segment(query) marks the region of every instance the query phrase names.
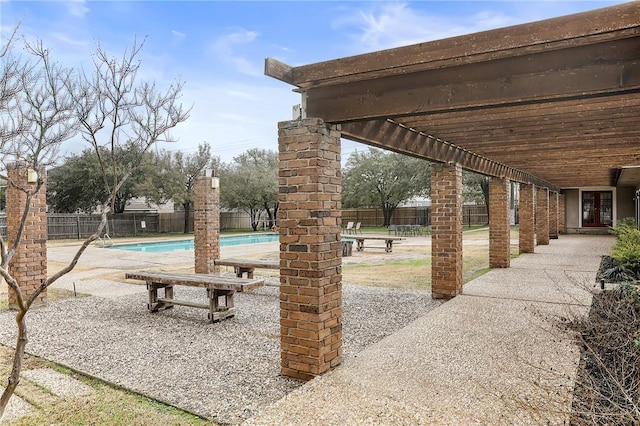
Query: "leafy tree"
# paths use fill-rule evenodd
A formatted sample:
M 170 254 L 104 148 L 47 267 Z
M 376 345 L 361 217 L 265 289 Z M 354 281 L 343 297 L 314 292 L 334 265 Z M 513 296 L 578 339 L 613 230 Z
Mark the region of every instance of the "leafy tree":
M 350 155 L 343 173 L 342 187 L 343 207 L 382 207 L 384 219 L 384 227 L 389 225 L 394 212 L 398 205 L 415 197 L 428 195 L 430 191 L 430 163 L 424 160 L 419 159 L 396 153 L 388 152 L 369 147 L 368 151 L 361 152 L 356 151 Z
M 100 207 L 108 195 L 100 169 L 99 156 L 93 148 L 87 148 L 79 155 L 72 155 L 59 167 L 53 169 L 49 172 L 47 190 L 47 200 L 54 210 L 58 212 L 69 213 L 80 211 L 90 214 Z M 138 186 L 141 179 L 155 172 L 148 161 L 135 168 L 130 178 L 125 181 L 115 193 L 113 208 L 113 213 L 123 213 L 129 200 L 139 196 L 141 191 Z M 114 151 L 117 167 L 105 169 L 109 180 L 115 180 L 111 174 L 115 172 L 120 175 L 119 179 L 127 173 L 132 162 L 138 161 L 137 148 L 130 143 L 123 146 L 115 147 Z M 98 147 L 100 154 L 103 158 L 109 155 L 104 147 Z M 143 157 L 148 157 L 151 153 L 146 153 Z
M 221 203 L 227 207 L 240 209 L 250 215 L 252 230 L 257 231 L 262 213 L 267 212 L 269 226 L 274 225 L 278 207 L 278 164 L 277 155 L 274 151 L 254 148 L 234 158 L 234 162 L 223 169 L 221 175 Z
M 478 204 L 482 204 L 489 205 L 489 180 L 488 176 L 465 170 L 463 172 L 463 195 L 466 202 L 474 202 Z
M 189 233 L 189 216 L 194 199 L 193 193 L 196 177 L 200 175 L 204 169 L 209 168 L 216 170 L 220 168 L 220 158 L 212 156 L 210 146 L 206 141 L 198 145 L 198 150 L 195 154 L 185 155 L 179 151 L 172 153 L 165 151 L 155 154 L 151 158 L 153 172 L 149 172 L 141 183 L 141 194 L 145 196 L 148 202 L 159 204 L 171 200 L 176 204 L 182 206 L 185 212 L 184 233 Z
M 13 37 L 0 50 L 3 74 L 0 78 L 0 156 L 24 161 L 36 171 L 54 162 L 62 142 L 74 136 L 78 130 L 94 150 L 98 160 L 98 166 L 106 192 L 101 211 L 101 221 L 94 234 L 85 240 L 70 262 L 56 273 L 43 279 L 39 287 L 28 297 L 23 293 L 19 283 L 9 270 L 16 252 L 21 243 L 27 220 L 24 214 L 14 240 L 0 239 L 0 275 L 16 295 L 17 303 L 16 323 L 17 337 L 11 373 L 0 397 L 0 417 L 2 417 L 10 398 L 18 385 L 27 341 L 26 315 L 34 302 L 49 286 L 73 269 L 88 246 L 100 236 L 106 226 L 108 214 L 114 210 L 118 192 L 135 171 L 146 152 L 158 141 L 169 140 L 168 131 L 188 118 L 189 113 L 178 101 L 184 83 L 173 84 L 165 91 L 158 90 L 154 84 L 135 81 L 139 64 L 137 56 L 143 46 L 134 42 L 133 48 L 118 59 L 110 57 L 98 45 L 94 59 L 94 68 L 91 74 L 64 69 L 50 59 L 49 52 L 41 43 L 25 44 L 28 58 L 11 56 Z M 24 210 L 28 213 L 31 208 L 33 198 L 42 188 L 43 182 L 40 177 L 34 187 L 24 187 L 9 179 L 9 185 L 25 194 Z M 133 154 L 131 161 L 125 164 L 118 164 L 118 149 L 129 143 Z

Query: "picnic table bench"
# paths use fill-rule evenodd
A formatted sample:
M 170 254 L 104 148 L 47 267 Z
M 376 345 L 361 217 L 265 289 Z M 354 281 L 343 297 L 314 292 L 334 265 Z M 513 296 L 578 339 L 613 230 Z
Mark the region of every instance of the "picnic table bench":
M 365 236 L 367 237 L 359 236 L 349 236 L 356 240 L 357 248 L 356 246 L 357 251 L 363 251 L 365 247 L 364 246 L 364 240 L 385 240 L 385 252 L 392 252 L 392 248 L 393 242 L 399 240 L 405 239 L 400 237 L 384 236 Z M 381 247 L 369 246 L 376 249 Z
M 216 265 L 225 266 L 232 266 L 237 277 L 242 278 L 246 272 L 246 277 L 250 279 L 253 278 L 253 273 L 255 269 L 280 269 L 279 261 L 249 259 L 233 258 L 228 258 L 226 259 L 220 259 L 214 261 Z
M 148 292 L 148 302 L 147 307 L 149 311 L 154 312 L 161 310 L 173 308 L 174 305 L 179 305 L 205 309 L 209 309 L 208 318 L 211 322 L 220 321 L 235 315 L 234 297 L 236 291 L 250 290 L 264 285 L 264 279 L 248 279 L 205 274 L 193 274 L 147 271 L 127 272 L 124 277 L 128 279 L 145 281 Z M 209 303 L 205 304 L 174 299 L 174 288 L 177 285 L 206 288 Z M 158 292 L 160 288 L 164 289 L 164 298 L 158 297 Z M 225 305 L 220 304 L 220 297 L 225 297 Z

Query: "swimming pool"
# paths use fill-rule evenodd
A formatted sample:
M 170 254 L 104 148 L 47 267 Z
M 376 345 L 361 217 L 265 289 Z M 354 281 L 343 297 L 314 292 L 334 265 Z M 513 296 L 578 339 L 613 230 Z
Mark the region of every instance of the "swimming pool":
M 194 250 L 194 239 L 187 240 L 179 240 L 156 242 L 150 242 L 130 244 L 120 244 L 111 246 L 113 249 L 126 250 L 131 251 L 156 253 L 183 250 Z M 278 241 L 280 235 L 276 234 L 258 234 L 254 235 L 244 235 L 220 237 L 220 247 L 247 244 L 252 244 Z

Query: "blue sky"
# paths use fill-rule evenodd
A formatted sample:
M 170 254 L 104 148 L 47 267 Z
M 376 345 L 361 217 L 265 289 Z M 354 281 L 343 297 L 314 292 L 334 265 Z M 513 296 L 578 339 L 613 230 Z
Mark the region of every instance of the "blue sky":
M 5 37 L 21 20 L 20 35 L 43 40 L 55 59 L 67 66 L 87 66 L 97 41 L 108 51 L 119 55 L 137 39 L 146 38 L 139 78 L 155 80 L 161 88 L 178 78 L 186 81 L 183 103 L 194 106 L 189 120 L 175 129 L 172 134 L 180 139 L 177 143 L 159 145 L 165 149 L 194 153 L 199 143 L 206 141 L 212 146 L 213 154 L 228 162 L 235 156 L 253 147 L 277 150 L 277 122 L 291 119 L 293 105 L 299 103 L 299 95 L 291 91 L 292 87 L 263 75 L 264 59 L 270 56 L 294 66 L 425 41 L 443 38 L 605 7 L 622 1 L 429 1 L 407 2 L 357 1 L 286 1 L 280 2 L 264 1 L 27 1 L 0 0 L 0 32 Z M 365 149 L 360 145 L 346 142 L 343 146 L 343 160 L 355 149 Z M 83 146 L 80 142 L 70 141 L 63 146 L 66 152 L 78 152 Z

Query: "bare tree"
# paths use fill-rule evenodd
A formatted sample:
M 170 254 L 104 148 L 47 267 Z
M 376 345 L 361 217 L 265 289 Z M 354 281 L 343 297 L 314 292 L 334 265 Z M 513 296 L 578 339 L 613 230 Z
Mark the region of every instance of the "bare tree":
M 0 241 L 1 256 L 0 273 L 16 295 L 17 303 L 16 321 L 18 334 L 11 374 L 0 398 L 0 418 L 19 382 L 23 357 L 28 338 L 25 317 L 36 298 L 59 278 L 73 270 L 86 248 L 102 234 L 107 222 L 107 215 L 112 211 L 116 193 L 138 165 L 146 151 L 158 141 L 172 141 L 168 131 L 188 118 L 190 109 L 184 109 L 179 101 L 183 83 L 174 83 L 163 93 L 153 83 L 136 83 L 136 77 L 140 64 L 137 58 L 143 45 L 134 42 L 133 48 L 118 59 L 112 58 L 99 45 L 94 56 L 94 68 L 92 73 L 73 74 L 49 59 L 49 53 L 40 43 L 26 44 L 28 53 L 36 59 L 24 67 L 18 60 L 14 75 L 3 86 L 12 89 L 2 93 L 8 100 L 0 104 L 2 117 L 18 112 L 18 121 L 24 120 L 25 125 L 18 127 L 12 124 L 11 132 L 1 129 L 0 133 L 9 135 L 2 140 L 2 152 L 28 162 L 31 167 L 38 169 L 48 164 L 55 158 L 62 143 L 79 131 L 83 139 L 91 144 L 99 158 L 99 166 L 108 195 L 102 206 L 101 221 L 94 234 L 85 240 L 68 265 L 55 274 L 44 279 L 36 291 L 26 299 L 18 282 L 10 273 L 9 266 L 20 244 L 33 197 L 43 186 L 41 178 L 32 189 L 21 187 L 15 183 L 8 183 L 26 192 L 25 211 L 14 241 Z M 134 144 L 139 155 L 126 165 L 127 170 L 123 175 L 114 172 L 119 166 L 115 160 L 114 151 L 125 144 Z M 7 55 L 10 50 L 9 45 L 0 51 Z M 106 173 L 111 168 L 114 173 Z
M 18 27 L 16 27 L 4 46 L 0 46 L 0 144 L 0 152 L 3 156 L 7 153 L 4 148 L 11 139 L 23 131 L 23 118 L 14 113 L 17 108 L 17 98 L 22 89 L 21 86 L 23 80 L 19 77 L 27 73 L 28 66 L 25 61 L 13 56 L 11 48 L 13 44 Z

